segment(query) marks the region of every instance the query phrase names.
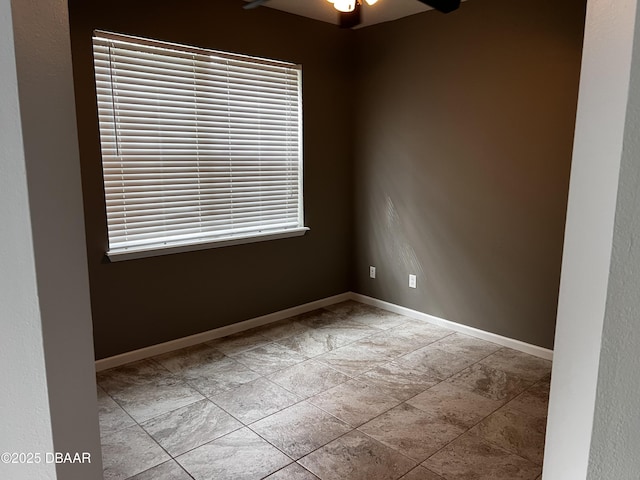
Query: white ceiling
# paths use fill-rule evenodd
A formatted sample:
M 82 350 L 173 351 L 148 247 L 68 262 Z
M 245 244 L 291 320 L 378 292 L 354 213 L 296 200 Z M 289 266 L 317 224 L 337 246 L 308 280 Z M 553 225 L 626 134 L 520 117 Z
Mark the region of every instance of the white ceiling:
M 361 27 L 389 21 L 430 10 L 432 9 L 417 0 L 380 0 L 375 5 L 370 6 L 363 2 L 362 13 L 362 22 Z M 261 8 L 268 7 L 330 23 L 338 24 L 338 15 L 332 4 L 325 0 L 268 0 Z

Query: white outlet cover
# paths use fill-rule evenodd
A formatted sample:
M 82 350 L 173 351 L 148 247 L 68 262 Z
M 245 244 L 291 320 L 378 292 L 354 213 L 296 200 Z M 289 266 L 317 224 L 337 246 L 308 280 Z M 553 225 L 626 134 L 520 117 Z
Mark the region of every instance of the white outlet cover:
M 370 278 L 375 279 L 376 277 L 376 267 L 374 266 L 370 266 Z
M 417 288 L 417 282 L 416 275 L 410 274 L 409 277 L 409 287 L 412 288 Z

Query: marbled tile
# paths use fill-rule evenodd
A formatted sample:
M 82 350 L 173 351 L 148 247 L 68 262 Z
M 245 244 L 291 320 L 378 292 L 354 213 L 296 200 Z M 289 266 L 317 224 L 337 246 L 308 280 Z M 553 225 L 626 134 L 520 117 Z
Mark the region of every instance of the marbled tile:
M 236 388 L 261 376 L 260 374 L 250 369 L 230 357 L 226 357 L 221 360 L 215 361 L 199 366 L 194 366 L 184 371 L 180 374 L 185 381 L 207 396 L 212 396 L 222 392 Z
M 407 322 L 394 329 L 394 331 L 405 337 L 409 341 L 415 342 L 425 346 L 453 334 L 452 330 L 442 327 L 424 321 L 413 319 L 411 319 Z
M 297 395 L 303 398 L 309 397 L 334 387 L 349 380 L 350 377 L 320 362 L 314 360 L 310 360 L 280 371 L 266 377 L 272 381 Z
M 503 348 L 492 354 L 481 361 L 482 364 L 517 375 L 526 380 L 532 381 L 536 381 L 550 373 L 552 364 L 551 361 L 540 358 L 507 348 Z
M 546 418 L 548 413 L 548 405 L 550 388 L 550 384 L 545 381 L 541 381 L 526 390 L 508 404 L 509 407 L 540 418 Z
M 466 429 L 448 422 L 439 418 L 435 418 L 420 410 L 407 404 L 401 404 L 357 428 L 362 432 L 382 443 L 419 462 L 423 461 L 451 441 L 463 433 Z
M 325 309 L 321 309 L 293 318 L 298 322 L 311 328 L 316 331 L 331 335 L 336 338 L 341 345 L 381 332 L 382 330 L 378 328 L 360 323 L 350 318 L 345 318 Z
M 382 329 L 388 329 L 399 325 L 409 320 L 408 318 L 401 315 L 355 301 L 350 300 L 326 307 L 326 309 L 331 311 L 344 318 L 348 318 L 357 322 L 367 325 Z
M 396 332 L 384 331 L 374 335 L 366 337 L 353 343 L 355 345 L 365 346 L 373 352 L 384 354 L 393 358 L 403 355 L 422 347 L 422 342 L 409 341 L 405 338 Z
M 244 423 L 249 424 L 283 409 L 298 402 L 300 398 L 265 378 L 261 378 L 245 384 L 235 389 L 210 397 L 214 402 L 235 417 Z
M 421 466 L 418 466 L 402 477 L 398 480 L 446 480 L 441 477 Z
M 297 352 L 276 343 L 272 343 L 233 355 L 232 358 L 253 370 L 264 375 L 289 367 L 307 360 L 307 357 Z
M 435 338 L 439 340 L 452 334 L 455 334 L 453 330 L 430 323 L 422 320 L 414 319 L 410 319 L 402 325 L 398 330 L 404 332 L 408 332 L 418 336 L 422 335 L 426 339 L 430 341 Z
M 243 426 L 240 422 L 208 400 L 203 400 L 159 416 L 140 424 L 168 453 L 174 457 L 229 433 Z
M 253 329 L 251 330 L 274 341 L 289 337 L 307 331 L 310 327 L 303 325 L 291 318 L 275 322 Z
M 440 340 L 433 345 L 446 351 L 458 355 L 463 355 L 471 360 L 478 361 L 490 355 L 503 347 L 499 345 L 470 336 L 458 333 L 455 333 Z
M 430 374 L 411 369 L 397 363 L 392 362 L 377 367 L 370 370 L 357 377 L 357 379 L 374 387 L 383 394 L 397 399 L 403 401 L 413 397 L 436 384 L 441 380 Z
M 163 463 L 144 472 L 129 478 L 128 480 L 192 480 L 192 477 L 174 461 L 173 460 Z
M 500 407 L 504 402 L 486 397 L 455 386 L 446 382 L 443 382 L 406 401 L 407 403 L 426 412 L 435 417 L 443 419 L 451 423 L 467 428 L 471 427 Z
M 476 435 L 469 433 L 463 435 L 424 462 L 423 466 L 447 479 L 464 480 L 534 480 L 541 472 L 541 468 L 530 461 L 508 452 L 487 442 Z
M 433 343 L 451 334 L 451 331 L 416 320 L 411 320 L 398 326 L 385 331 L 394 337 L 397 342 L 402 342 L 405 346 L 405 354 Z
M 447 380 L 451 384 L 495 400 L 503 401 L 510 400 L 532 384 L 515 375 L 480 364 L 475 364 Z
M 291 320 L 308 327 L 316 329 L 317 328 L 328 327 L 338 323 L 342 322 L 342 318 L 329 310 L 321 308 L 292 317 Z
M 142 360 L 97 373 L 97 382 L 100 387 L 110 394 L 130 387 L 154 383 L 159 380 L 175 377 L 170 372 L 160 365 L 150 360 Z
M 102 448 L 103 472 L 105 480 L 123 480 L 170 460 L 169 456 L 138 424 L 121 430 L 104 435 L 101 440 Z
M 307 357 L 313 357 L 330 351 L 345 345 L 350 342 L 343 339 L 339 339 L 333 332 L 333 330 L 325 331 L 314 329 L 309 330 L 300 334 L 285 338 L 277 341 L 279 344 Z
M 473 430 L 486 440 L 511 452 L 538 464 L 542 464 L 546 429 L 546 418 L 535 417 L 506 406 L 483 420 Z
M 237 353 L 271 343 L 272 340 L 254 331 L 249 331 L 245 332 L 241 332 L 207 342 L 208 345 L 218 350 L 227 355 Z
M 293 463 L 265 478 L 265 480 L 320 480 L 316 476 L 311 473 L 298 464 L 297 463 Z
M 339 348 L 315 358 L 315 360 L 322 362 L 347 375 L 354 376 L 371 369 L 379 365 L 390 361 L 391 357 L 385 355 L 371 350 L 363 345 L 357 345 L 351 344 L 344 347 Z
M 288 457 L 247 428 L 243 428 L 193 450 L 175 459 L 197 480 L 259 480 L 282 468 L 293 461 Z
M 152 359 L 159 363 L 168 370 L 174 373 L 181 373 L 196 368 L 200 369 L 204 365 L 224 359 L 224 354 L 221 352 L 206 344 L 201 344 L 189 347 L 157 356 Z
M 101 387 L 97 387 L 98 413 L 101 436 L 134 425 L 136 423 Z
M 331 325 L 323 327 L 319 327 L 314 330 L 324 333 L 329 333 L 336 337 L 338 341 L 344 345 L 381 332 L 381 329 L 373 326 L 365 325 L 349 319 L 345 318 Z
M 343 384 L 310 398 L 310 402 L 349 424 L 356 427 L 401 403 L 397 399 L 385 395 L 373 387 L 363 382 L 355 380 L 351 380 Z
M 351 427 L 327 413 L 304 401 L 279 412 L 255 423 L 250 428 L 292 458 L 297 459 L 338 437 L 350 431 Z
M 476 362 L 464 355 L 451 353 L 441 349 L 435 348 L 432 344 L 422 348 L 394 360 L 401 365 L 424 373 L 432 377 L 443 380 L 463 370 Z
M 416 462 L 386 446 L 357 431 L 352 431 L 317 450 L 299 460 L 300 464 L 323 480 L 394 480 L 405 474 L 415 466 Z
M 180 379 L 173 377 L 164 377 L 150 383 L 135 385 L 112 391 L 111 395 L 130 416 L 139 423 L 150 419 L 154 417 L 190 404 L 203 399 L 203 396 Z

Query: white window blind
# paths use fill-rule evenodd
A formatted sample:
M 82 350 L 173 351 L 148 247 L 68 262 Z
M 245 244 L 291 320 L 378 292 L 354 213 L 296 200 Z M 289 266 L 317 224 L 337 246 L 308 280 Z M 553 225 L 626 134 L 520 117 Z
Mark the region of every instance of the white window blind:
M 108 256 L 192 245 L 243 240 L 303 233 L 302 161 L 301 67 L 293 64 L 95 31 L 93 46 L 109 242 Z

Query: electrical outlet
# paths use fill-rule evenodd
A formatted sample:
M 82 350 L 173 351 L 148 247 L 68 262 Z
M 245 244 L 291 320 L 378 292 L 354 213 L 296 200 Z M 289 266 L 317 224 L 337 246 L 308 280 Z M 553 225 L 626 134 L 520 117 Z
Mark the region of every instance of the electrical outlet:
M 374 266 L 370 266 L 370 270 L 369 272 L 370 278 L 375 279 L 376 277 L 376 267 Z
M 412 274 L 411 274 L 409 276 L 409 287 L 412 288 L 417 288 L 416 279 L 416 275 Z

